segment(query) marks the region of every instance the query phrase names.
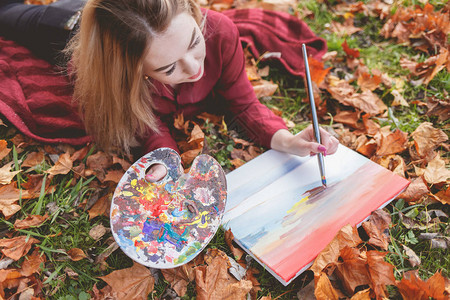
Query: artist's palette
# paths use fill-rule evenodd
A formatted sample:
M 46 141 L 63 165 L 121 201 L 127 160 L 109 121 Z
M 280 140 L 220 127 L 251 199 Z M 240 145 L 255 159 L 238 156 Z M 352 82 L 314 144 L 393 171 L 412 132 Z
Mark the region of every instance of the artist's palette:
M 110 221 L 113 235 L 117 243 L 128 256 L 137 262 L 149 267 L 165 269 L 176 267 L 188 262 L 196 256 L 209 242 L 219 227 L 225 207 L 226 197 L 226 177 L 220 165 L 211 157 L 207 155 L 199 155 L 194 161 L 188 173 L 184 174 L 180 167 L 180 156 L 170 148 L 160 148 L 147 154 L 134 163 L 124 175 L 117 186 L 112 200 Z M 165 165 L 168 171 L 167 177 L 156 183 L 150 183 L 144 179 L 146 170 L 152 165 L 157 163 Z

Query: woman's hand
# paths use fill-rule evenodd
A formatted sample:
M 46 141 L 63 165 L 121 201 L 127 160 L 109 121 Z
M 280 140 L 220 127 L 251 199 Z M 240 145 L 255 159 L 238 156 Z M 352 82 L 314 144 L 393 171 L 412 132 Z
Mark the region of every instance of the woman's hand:
M 165 166 L 161 164 L 154 164 L 149 168 L 145 177 L 146 180 L 152 183 L 155 182 L 159 181 L 164 178 L 167 174 L 167 170 Z
M 337 139 L 321 128 L 320 127 L 321 144 L 317 143 L 315 137 L 312 125 L 310 125 L 300 133 L 294 136 L 288 130 L 282 129 L 276 132 L 273 136 L 271 142 L 271 148 L 280 151 L 301 156 L 313 155 L 320 152 L 326 155 L 334 154 L 336 152 L 339 142 Z

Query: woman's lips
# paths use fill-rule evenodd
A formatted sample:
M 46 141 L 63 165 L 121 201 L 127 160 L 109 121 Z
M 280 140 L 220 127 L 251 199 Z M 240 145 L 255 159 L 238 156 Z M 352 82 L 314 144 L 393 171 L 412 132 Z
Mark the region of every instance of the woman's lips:
M 197 77 L 199 77 L 201 73 L 202 69 L 201 67 L 200 67 L 197 73 L 194 75 L 188 78 L 190 80 L 197 79 Z

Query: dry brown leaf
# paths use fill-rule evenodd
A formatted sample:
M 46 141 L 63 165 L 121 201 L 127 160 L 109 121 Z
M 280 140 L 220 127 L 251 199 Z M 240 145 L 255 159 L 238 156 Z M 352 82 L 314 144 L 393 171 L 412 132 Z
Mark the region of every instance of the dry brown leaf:
M 105 261 L 113 252 L 119 248 L 118 244 L 114 241 L 102 252 L 102 253 L 95 258 L 95 262 L 96 264 L 100 264 L 100 269 L 103 271 L 105 271 L 107 266 L 108 266 L 106 262 Z
M 343 286 L 347 293 L 351 295 L 354 294 L 355 288 L 361 285 L 368 285 L 370 282 L 369 274 L 366 266 L 367 264 L 366 258 L 361 254 L 359 249 L 346 246 L 341 250 L 340 255 L 341 260 L 342 258 L 342 263 L 337 264 L 336 273 L 340 280 Z
M 89 214 L 89 219 L 92 219 L 100 215 L 107 215 L 110 205 L 112 196 L 111 194 L 107 194 L 102 197 L 97 200 L 97 201 L 88 212 Z
M 353 112 L 351 111 L 341 111 L 336 114 L 333 118 L 334 123 L 335 122 L 342 123 L 350 126 L 356 129 L 362 129 L 363 124 L 359 123 L 360 119 L 361 112 L 357 110 Z
M 257 81 L 257 84 L 253 85 L 253 89 L 258 99 L 259 98 L 272 96 L 275 93 L 278 88 L 278 85 L 272 82 L 265 80 L 261 80 Z
M 42 152 L 32 152 L 28 154 L 26 158 L 21 165 L 23 167 L 33 167 L 41 163 L 44 159 L 44 153 Z
M 362 72 L 359 76 L 357 80 L 357 83 L 360 87 L 362 91 L 366 91 L 367 90 L 372 91 L 379 87 L 382 81 L 381 76 L 377 75 L 372 75 L 366 72 Z
M 87 257 L 83 250 L 78 248 L 73 248 L 69 250 L 68 249 L 67 253 L 69 257 L 72 261 L 78 261 L 83 259 Z
M 362 243 L 356 228 L 349 225 L 346 225 L 339 231 L 333 239 L 319 254 L 314 261 L 310 269 L 314 272 L 315 276 L 319 276 L 325 268 L 329 265 L 334 266 L 338 261 L 341 249 L 342 249 L 346 246 L 355 247 L 361 243 Z
M 105 182 L 110 181 L 118 184 L 125 172 L 124 170 L 110 170 L 108 171 L 107 171 L 105 176 L 102 182 Z
M 443 122 L 449 119 L 450 119 L 450 101 L 444 101 L 437 99 L 429 98 L 426 104 L 428 108 L 427 115 L 430 116 L 437 116 L 438 118 L 438 122 Z
M 148 295 L 153 291 L 155 280 L 149 269 L 144 266 L 134 262 L 132 267 L 114 271 L 106 276 L 98 277 L 107 283 L 117 295 L 117 300 L 142 299 L 147 299 Z
M 25 190 L 20 190 L 15 187 L 15 182 L 7 185 L 0 187 L 0 210 L 7 219 L 13 215 L 22 208 L 18 205 L 16 203 L 20 198 L 25 199 L 29 198 L 29 193 Z
M 8 238 L 0 240 L 0 248 L 4 248 L 0 251 L 6 256 L 17 261 L 18 260 L 25 255 L 26 255 L 31 248 L 32 244 L 41 242 L 33 237 L 21 236 L 12 238 L 8 239 Z
M 51 175 L 65 174 L 69 173 L 73 166 L 73 162 L 70 158 L 71 156 L 69 152 L 65 152 L 59 156 L 59 158 L 55 165 L 45 172 Z
M 42 224 L 48 217 L 47 213 L 43 216 L 39 215 L 28 215 L 25 219 L 21 220 L 17 219 L 14 224 L 14 228 L 17 229 L 26 229 L 32 227 L 36 227 Z
M 236 281 L 228 272 L 228 259 L 221 256 L 216 256 L 209 262 L 207 266 L 199 266 L 195 268 L 196 293 L 197 299 L 201 300 L 214 299 L 245 299 L 246 295 L 252 288 L 252 283 L 247 280 Z
M 352 35 L 352 34 L 362 30 L 362 28 L 356 27 L 354 25 L 354 19 L 352 18 L 347 18 L 342 24 L 335 21 L 334 20 L 331 24 L 331 31 L 342 37 Z
M 370 288 L 363 290 L 356 293 L 352 296 L 350 300 L 371 300 L 370 293 Z
M 429 192 L 429 189 L 426 183 L 423 178 L 423 177 L 419 176 L 411 180 L 411 182 L 404 192 L 403 192 L 396 198 L 401 198 L 408 202 L 411 202 L 416 201 L 420 199 Z
M 388 169 L 400 176 L 405 177 L 406 165 L 403 158 L 401 156 L 397 155 L 387 155 L 389 156 L 378 157 L 373 161 Z
M 377 155 L 381 156 L 399 153 L 403 151 L 407 148 L 407 144 L 408 134 L 404 132 L 397 128 L 392 134 L 392 132 L 387 135 L 382 134 L 379 147 L 376 152 Z
M 370 217 L 368 221 L 362 223 L 362 225 L 369 237 L 368 243 L 375 246 L 379 247 L 387 251 L 390 239 L 389 236 L 389 227 L 391 223 L 391 219 L 390 214 L 383 210 L 380 209 L 373 212 Z
M 39 273 L 41 269 L 41 263 L 42 265 L 45 261 L 45 256 L 44 254 L 40 255 L 38 249 L 34 250 L 32 254 L 28 256 L 26 256 L 19 271 L 22 275 L 22 276 L 26 277 L 30 276 L 35 273 Z
M 377 298 L 383 297 L 387 297 L 386 290 L 386 285 L 394 285 L 395 283 L 394 273 L 393 272 L 394 266 L 383 260 L 386 254 L 381 252 L 372 250 L 373 251 L 367 251 L 367 263 L 371 280 L 371 286 L 374 291 Z
M 315 276 L 315 290 L 314 294 L 317 300 L 338 300 L 339 298 L 337 291 L 334 288 L 331 284 L 331 283 L 327 275 L 323 272 L 322 272 L 317 276 Z
M 408 257 L 408 260 L 412 268 L 413 267 L 420 266 L 421 262 L 421 260 L 419 256 L 411 249 L 405 245 L 402 245 L 403 248 L 405 252 Z
M 369 114 L 365 114 L 362 118 L 363 119 L 363 123 L 366 130 L 367 135 L 372 136 L 373 136 L 379 132 L 380 130 L 380 125 L 372 120 L 371 118 L 370 120 L 370 116 Z
M 428 122 L 422 122 L 411 135 L 414 140 L 416 150 L 420 157 L 424 157 L 430 152 L 437 148 L 443 142 L 448 140 L 448 136 L 440 129 L 434 128 L 432 123 Z
M 106 233 L 106 228 L 101 224 L 99 224 L 90 229 L 89 234 L 89 236 L 93 239 L 97 241 L 98 240 Z
M 130 168 L 131 164 L 126 160 L 118 157 L 115 155 L 114 154 L 112 158 L 113 160 L 113 164 L 120 164 L 123 170 L 126 171 Z
M 179 267 L 168 269 L 161 269 L 164 279 L 168 281 L 177 294 L 177 295 L 181 297 L 185 296 L 187 289 L 188 284 L 193 281 L 195 277 L 194 272 L 194 268 L 202 262 L 202 258 L 198 255 L 195 259 Z
M 5 140 L 0 140 L 0 160 L 1 160 L 9 154 L 11 150 L 11 148 L 7 148 L 7 141 Z
M 244 251 L 238 248 L 234 247 L 233 242 L 234 236 L 230 229 L 229 228 L 226 232 L 225 230 L 225 241 L 233 255 L 235 260 L 240 260 L 242 256 L 244 253 Z
M 7 163 L 2 167 L 0 169 L 0 184 L 5 185 L 10 184 L 12 180 L 17 174 L 21 172 L 21 170 L 15 171 L 10 171 L 12 166 L 14 165 L 14 161 L 10 161 L 12 162 Z
M 450 204 L 450 185 L 444 190 L 442 190 L 433 195 L 435 199 L 439 201 L 444 204 Z
M 446 182 L 449 177 L 450 179 L 450 170 L 446 168 L 445 160 L 441 159 L 439 155 L 436 155 L 436 157 L 428 163 L 424 173 L 424 179 L 430 184 L 437 184 L 442 182 Z

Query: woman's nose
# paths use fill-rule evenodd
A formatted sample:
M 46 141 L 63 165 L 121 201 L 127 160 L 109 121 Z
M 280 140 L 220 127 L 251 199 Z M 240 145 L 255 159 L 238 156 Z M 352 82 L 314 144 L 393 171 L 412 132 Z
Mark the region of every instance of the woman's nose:
M 198 72 L 199 66 L 199 64 L 197 60 L 193 55 L 186 55 L 182 60 L 182 66 L 184 73 L 188 74 L 189 75 L 194 75 Z

